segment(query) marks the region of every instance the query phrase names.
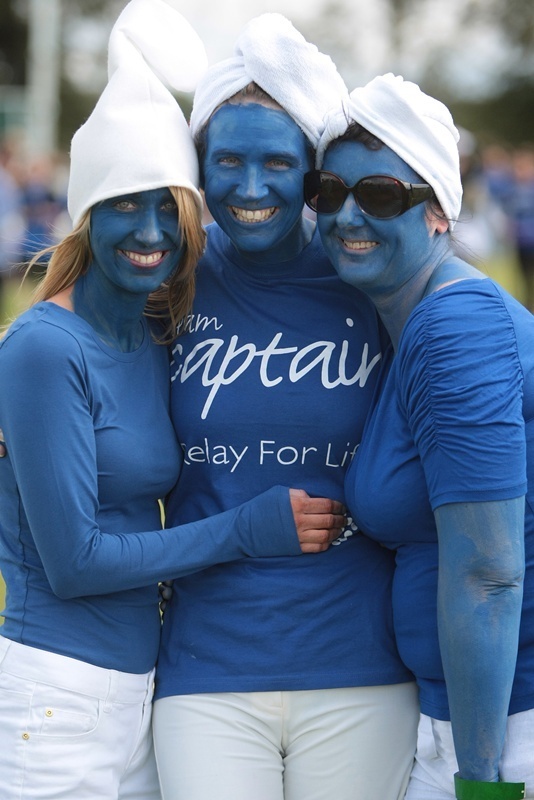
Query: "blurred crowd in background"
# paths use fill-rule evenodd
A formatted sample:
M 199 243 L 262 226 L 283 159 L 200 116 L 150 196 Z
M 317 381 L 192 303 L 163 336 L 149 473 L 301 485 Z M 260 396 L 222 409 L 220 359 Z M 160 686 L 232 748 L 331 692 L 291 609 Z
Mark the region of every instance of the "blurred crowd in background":
M 504 284 L 506 288 L 534 312 L 534 142 L 527 142 L 515 147 L 494 143 L 480 147 L 475 138 L 470 132 L 460 128 L 459 151 L 464 191 L 461 215 L 454 234 L 459 254 L 478 267 L 492 276 Z
M 66 193 L 68 177 L 68 163 L 66 158 L 52 156 L 29 160 L 20 140 L 16 136 L 0 141 L 0 324 L 13 312 L 11 298 L 21 281 L 29 261 L 39 251 L 55 243 L 71 228 L 66 206 Z
M 464 185 L 464 198 L 461 217 L 454 231 L 458 253 L 500 282 L 533 312 L 534 310 L 534 141 L 513 147 L 494 143 L 481 146 L 469 131 L 461 128 L 459 145 Z M 21 142 L 15 137 L 0 142 L 0 324 L 21 308 L 13 308 L 12 296 L 18 287 L 28 264 L 35 253 L 53 244 L 69 230 L 70 223 L 66 208 L 66 192 L 68 176 L 68 162 L 65 156 L 51 156 L 32 161 L 25 158 Z M 37 268 L 31 275 L 39 274 Z

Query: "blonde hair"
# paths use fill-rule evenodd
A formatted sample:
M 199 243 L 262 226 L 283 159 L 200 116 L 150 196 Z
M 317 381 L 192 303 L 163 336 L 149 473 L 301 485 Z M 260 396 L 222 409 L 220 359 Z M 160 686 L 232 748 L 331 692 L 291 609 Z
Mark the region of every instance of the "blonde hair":
M 167 282 L 149 296 L 145 312 L 146 316 L 165 320 L 165 326 L 162 336 L 157 338 L 158 343 L 168 344 L 175 338 L 179 324 L 191 311 L 195 292 L 196 267 L 205 247 L 206 234 L 202 224 L 202 212 L 195 197 L 191 191 L 182 187 L 169 187 L 177 205 L 178 217 L 181 233 L 181 243 L 184 248 L 179 266 Z
M 202 225 L 201 212 L 196 198 L 189 189 L 182 187 L 168 187 L 177 205 L 177 214 L 180 228 L 183 251 L 178 268 L 167 281 L 149 295 L 144 312 L 145 316 L 159 320 L 163 326 L 162 334 L 154 337 L 159 344 L 168 344 L 175 338 L 179 323 L 191 310 L 195 289 L 195 269 L 205 247 L 206 234 Z M 46 272 L 32 294 L 31 305 L 41 302 L 70 287 L 89 268 L 92 258 L 90 242 L 90 211 L 87 211 L 73 231 L 58 243 L 36 254 L 27 267 L 26 275 L 42 262 L 44 256 L 50 256 Z

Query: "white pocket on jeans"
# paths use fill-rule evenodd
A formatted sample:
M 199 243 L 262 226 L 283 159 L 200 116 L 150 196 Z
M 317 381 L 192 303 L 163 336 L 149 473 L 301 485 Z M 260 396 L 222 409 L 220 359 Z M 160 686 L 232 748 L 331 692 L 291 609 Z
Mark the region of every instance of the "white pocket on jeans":
M 64 738 L 70 738 L 88 735 L 96 729 L 100 717 L 101 701 L 97 698 L 84 695 L 68 690 L 42 684 L 35 684 L 30 710 L 29 733 L 45 737 Z

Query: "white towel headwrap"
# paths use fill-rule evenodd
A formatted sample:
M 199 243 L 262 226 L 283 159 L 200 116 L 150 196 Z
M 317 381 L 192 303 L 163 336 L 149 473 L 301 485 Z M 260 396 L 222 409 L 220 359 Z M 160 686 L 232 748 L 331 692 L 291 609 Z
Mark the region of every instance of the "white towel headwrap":
M 196 90 L 191 118 L 191 128 L 193 136 L 202 128 L 216 109 L 250 83 L 254 82 L 286 111 L 299 126 L 315 148 L 323 128 L 323 118 L 326 111 L 334 103 L 349 95 L 342 79 L 330 57 L 320 52 L 316 46 L 306 41 L 287 18 L 277 13 L 266 13 L 254 18 L 245 26 L 236 43 L 234 56 L 215 64 L 204 74 Z
M 321 167 L 327 146 L 335 139 L 344 134 L 351 122 L 357 122 L 383 142 L 419 174 L 433 189 L 452 230 L 460 212 L 462 193 L 458 147 L 459 135 L 449 111 L 443 103 L 422 92 L 417 85 L 389 73 L 372 79 L 366 86 L 353 90 L 348 101 L 332 109 L 326 116 L 325 129 L 317 149 L 317 166 Z
M 182 15 L 166 0 L 132 0 L 121 13 L 111 32 L 108 51 L 108 82 L 90 117 L 74 135 L 71 145 L 71 163 L 68 193 L 68 207 L 74 226 L 91 206 L 102 200 L 128 193 L 149 190 L 167 186 L 178 186 L 190 189 L 196 197 L 201 209 L 202 202 L 198 187 L 198 162 L 188 125 L 177 102 L 165 84 L 177 91 L 192 91 L 207 66 L 207 58 L 204 46 L 195 31 Z

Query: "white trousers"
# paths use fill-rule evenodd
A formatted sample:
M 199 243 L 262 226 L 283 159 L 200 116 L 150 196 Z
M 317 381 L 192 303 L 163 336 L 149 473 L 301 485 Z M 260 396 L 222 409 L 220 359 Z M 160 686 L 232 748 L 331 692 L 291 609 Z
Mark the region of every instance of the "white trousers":
M 454 775 L 458 770 L 453 741 L 451 723 L 421 715 L 419 726 L 416 757 L 405 800 L 455 800 Z M 526 782 L 526 800 L 534 800 L 534 709 L 512 715 L 508 719 L 505 743 L 499 769 L 502 780 L 512 782 Z
M 134 675 L 100 668 L 80 661 L 26 646 L 0 637 L 0 797 L 4 800 L 144 800 L 161 800 L 151 737 L 151 706 L 154 674 Z
M 285 692 L 199 694 L 168 697 L 155 701 L 153 718 L 156 755 L 164 800 L 398 800 L 403 797 L 413 762 L 419 713 L 415 683 L 399 685 Z

